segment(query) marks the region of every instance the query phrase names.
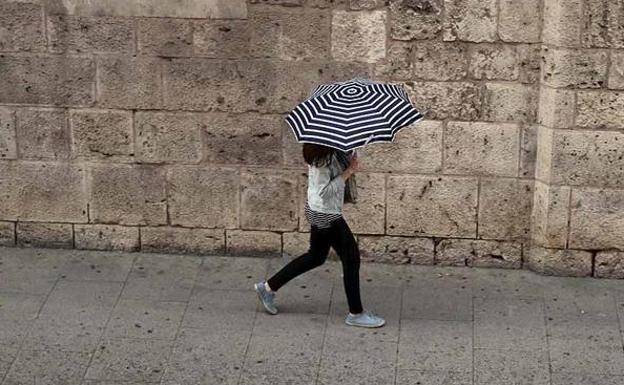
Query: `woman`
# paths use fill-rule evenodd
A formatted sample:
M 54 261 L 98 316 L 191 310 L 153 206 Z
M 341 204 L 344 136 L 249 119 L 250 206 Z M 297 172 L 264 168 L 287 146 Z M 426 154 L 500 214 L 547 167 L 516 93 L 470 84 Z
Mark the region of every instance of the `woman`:
M 268 280 L 257 283 L 254 286 L 261 302 L 268 313 L 277 315 L 277 309 L 274 304 L 275 293 L 287 282 L 299 275 L 323 264 L 326 260 L 331 246 L 340 257 L 343 269 L 343 279 L 349 310 L 344 322 L 350 326 L 371 327 L 379 327 L 385 325 L 385 320 L 369 311 L 363 309 L 360 298 L 359 277 L 360 256 L 357 244 L 342 214 L 342 210 L 346 180 L 358 170 L 358 160 L 355 154 L 351 159 L 350 165 L 344 169 L 340 166 L 335 149 L 321 145 L 307 143 L 303 144 L 303 156 L 308 166 L 308 187 L 305 208 L 306 218 L 311 226 L 309 250 L 286 265 Z

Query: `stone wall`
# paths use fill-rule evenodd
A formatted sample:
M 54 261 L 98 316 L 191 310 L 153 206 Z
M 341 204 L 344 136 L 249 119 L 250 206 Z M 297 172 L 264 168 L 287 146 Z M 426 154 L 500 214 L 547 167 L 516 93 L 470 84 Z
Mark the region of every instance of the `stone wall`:
M 359 76 L 404 83 L 416 107 L 428 110 L 427 119 L 398 135 L 395 144 L 376 144 L 362 151 L 359 204 L 345 206 L 345 213 L 366 261 L 516 268 L 526 267 L 549 274 L 624 278 L 624 0 L 615 0 L 307 0 L 185 0 L 180 2 L 135 0 L 0 0 L 0 245 L 34 246 L 236 255 L 296 255 L 306 250 L 310 231 L 303 215 L 307 168 L 283 116 L 317 84 Z

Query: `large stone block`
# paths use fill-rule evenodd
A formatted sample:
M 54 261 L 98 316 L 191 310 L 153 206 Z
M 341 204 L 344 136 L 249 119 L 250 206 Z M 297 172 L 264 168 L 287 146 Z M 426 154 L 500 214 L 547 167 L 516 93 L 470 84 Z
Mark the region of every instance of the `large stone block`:
M 0 159 L 13 159 L 17 158 L 16 129 L 15 110 L 4 107 L 0 107 Z
M 173 167 L 168 170 L 167 176 L 168 210 L 171 224 L 189 227 L 232 228 L 237 228 L 239 224 L 240 177 L 236 168 L 180 167 Z
M 282 5 L 288 7 L 294 7 L 301 6 L 303 5 L 305 0 L 249 0 L 249 3 L 254 4 L 280 5 Z
M 421 40 L 428 39 L 434 39 L 442 29 L 442 12 L 443 6 L 441 0 L 391 0 L 389 5 L 391 26 L 390 29 L 390 35 L 392 39 L 401 40 L 410 40 L 417 39 Z
M 518 124 L 506 123 L 460 122 L 453 121 L 448 123 L 445 131 L 444 158 L 444 171 L 450 173 L 459 173 L 504 176 L 517 176 L 518 168 L 519 145 Z
M 254 25 L 248 20 L 198 20 L 193 23 L 192 28 L 192 46 L 193 56 L 213 58 L 238 59 L 269 56 L 269 53 L 265 53 L 255 44 L 256 40 L 261 43 L 265 37 L 265 33 L 260 33 L 260 38 L 254 31 Z M 279 27 L 269 25 L 267 26 L 257 26 L 263 32 L 272 32 Z
M 296 229 L 298 224 L 298 206 L 299 196 L 297 186 L 297 173 L 293 171 L 261 169 L 245 169 L 241 175 L 241 227 L 247 229 L 292 231 Z
M 11 247 L 15 245 L 15 234 L 16 230 L 15 229 L 16 225 L 15 222 L 0 221 L 0 246 L 7 246 Z
M 239 163 L 246 164 L 279 165 L 282 159 L 282 132 L 285 124 L 282 115 L 270 115 L 253 113 L 243 114 L 212 113 L 206 116 L 201 132 L 203 136 L 205 145 L 205 160 L 214 163 Z M 283 133 L 293 136 L 292 141 L 295 136 L 291 133 Z M 299 162 L 302 154 L 297 154 Z
M 544 63 L 541 70 L 541 77 L 543 82 L 549 86 L 562 88 L 566 87 L 583 88 L 602 88 L 606 83 L 608 53 L 603 50 L 579 50 L 551 48 L 544 46 L 542 52 Z
M 534 86 L 514 83 L 486 83 L 484 93 L 484 100 L 483 113 L 484 119 L 488 121 L 519 122 L 533 122 L 536 120 L 537 100 L 537 93 Z
M 540 42 L 540 35 L 542 26 L 541 11 L 541 6 L 542 2 L 539 0 L 532 0 L 520 2 L 513 0 L 502 0 L 499 2 L 498 17 L 498 34 L 501 40 L 508 42 Z
M 585 131 L 555 130 L 553 138 L 552 173 L 552 182 L 574 186 L 614 187 L 619 188 L 624 187 L 624 133 L 607 131 Z
M 292 130 L 285 121 L 279 122 L 282 129 L 282 143 L 281 147 L 282 153 L 282 162 L 286 167 L 307 170 L 308 167 L 303 158 L 302 148 L 303 144 L 296 141 L 296 138 Z
M 158 226 L 160 227 L 141 227 L 140 231 L 141 239 L 141 251 L 152 252 L 182 254 L 221 254 L 225 252 L 225 232 L 221 229 L 212 229 L 190 228 Z
M 385 10 L 376 10 L 368 12 L 352 12 L 337 10 L 333 12 L 331 29 L 332 33 L 331 52 L 334 59 L 340 61 L 360 61 L 370 63 L 374 63 L 386 57 L 386 22 L 387 16 Z
M 518 79 L 520 75 L 520 57 L 517 46 L 504 44 L 477 44 L 471 46 L 469 52 L 469 73 L 471 77 L 475 79 L 504 80 L 512 81 Z
M 541 84 L 540 89 L 538 113 L 538 124 L 552 128 L 567 128 L 574 125 L 575 105 L 575 92 L 571 90 L 560 89 L 552 88 Z
M 99 224 L 74 225 L 75 237 L 75 249 L 102 250 L 139 251 L 140 247 L 139 234 L 139 227 L 122 226 Z
M 537 144 L 537 126 L 532 125 L 530 126 L 525 126 L 521 127 L 520 154 L 519 177 L 524 178 L 534 178 L 536 166 Z
M 411 235 L 476 237 L 477 180 L 473 178 L 445 177 L 413 176 L 389 176 L 387 188 L 387 218 L 386 233 L 394 235 Z
M 360 166 L 362 170 L 371 171 L 385 171 L 415 173 L 420 172 L 434 173 L 440 171 L 442 166 L 442 121 L 423 120 L 403 129 L 397 134 L 394 143 L 380 143 L 363 148 L 360 152 Z
M 0 103 L 67 105 L 74 106 L 90 106 L 94 100 L 93 91 L 95 80 L 95 66 L 93 59 L 85 57 L 52 56 L 34 55 L 0 55 L 0 84 L 11 84 L 11 87 L 4 87 L 0 89 Z
M 87 198 L 83 187 L 84 181 L 84 169 L 77 165 L 65 163 L 21 162 L 0 162 L 0 201 L 4 203 L 0 204 L 0 219 L 7 220 L 43 221 L 51 222 L 58 221 L 78 223 L 87 221 Z
M 530 238 L 530 218 L 533 196 L 533 181 L 529 180 L 515 179 L 482 178 L 480 188 L 478 222 L 478 238 L 501 239 L 505 240 L 514 239 L 524 240 Z
M 613 0 L 594 0 L 585 2 L 583 21 L 584 28 L 581 40 L 583 47 L 624 48 L 624 30 L 622 26 L 624 22 L 624 8 L 621 1 Z
M 132 162 L 134 153 L 132 112 L 126 111 L 104 110 L 92 110 L 83 109 L 70 111 L 70 117 L 72 158 L 94 160 L 112 160 L 116 162 Z
M 598 252 L 595 257 L 595 267 L 594 276 L 601 278 L 609 278 L 624 279 L 624 252 L 612 251 L 606 251 L 602 252 Z
M 480 85 L 469 82 L 417 82 L 409 81 L 405 83 L 407 92 L 413 104 L 418 107 L 429 110 L 427 114 L 427 118 L 440 120 L 447 119 L 474 120 L 479 118 L 482 110 L 482 89 Z
M 134 22 L 130 19 L 107 17 L 87 17 L 56 15 L 50 15 L 47 19 L 47 26 L 51 52 L 60 53 L 115 53 L 130 53 L 134 52 L 135 37 L 134 32 Z
M 142 18 L 137 21 L 137 48 L 140 54 L 155 56 L 173 57 L 182 56 L 192 56 L 193 52 L 193 25 L 190 20 L 178 19 Z
M 91 176 L 90 185 L 91 194 L 90 201 L 90 221 L 97 223 L 110 223 L 130 225 L 155 225 L 167 223 L 166 203 L 165 180 L 164 170 L 157 167 L 149 166 L 112 165 L 108 166 L 93 166 L 90 172 Z
M 612 50 L 610 53 L 611 57 L 608 82 L 608 88 L 613 89 L 624 89 L 624 51 L 619 51 Z
M 67 125 L 67 114 L 65 110 L 57 109 L 35 109 L 28 108 L 17 110 L 16 116 L 17 120 L 17 138 L 19 157 L 24 159 L 57 160 L 61 160 L 68 159 L 70 154 L 70 134 Z
M 592 189 L 573 189 L 571 199 L 570 224 L 570 234 L 569 247 L 584 249 L 607 249 L 614 248 L 624 251 L 624 206 L 624 190 L 614 190 Z
M 359 236 L 358 241 L 362 260 L 368 262 L 375 262 L 399 264 L 412 264 L 429 265 L 433 264 L 434 258 L 434 243 L 432 239 L 428 238 L 398 237 L 382 236 Z
M 99 105 L 111 108 L 138 109 L 157 109 L 162 108 L 163 101 L 162 82 L 162 70 L 163 62 L 159 58 L 139 57 L 101 56 L 97 58 L 98 72 L 98 92 L 97 99 Z
M 443 27 L 443 39 L 447 41 L 460 40 L 475 42 L 495 41 L 497 38 L 497 17 L 498 13 L 496 0 L 444 0 L 444 7 L 446 12 L 446 16 Z
M 356 10 L 371 9 L 380 8 L 384 6 L 386 2 L 386 0 L 351 0 L 349 1 L 350 9 Z
M 390 81 L 399 80 L 407 80 L 412 77 L 413 69 L 413 59 L 412 61 L 414 47 L 411 42 L 395 41 L 389 41 L 387 48 L 386 57 L 375 64 L 374 73 L 380 80 Z
M 576 108 L 577 106 L 576 125 L 583 127 L 590 127 L 599 129 L 606 128 L 624 129 L 624 92 L 602 91 L 593 92 L 587 91 L 579 91 L 577 94 Z
M 207 126 L 205 114 L 189 113 L 137 112 L 135 116 L 136 144 L 136 159 L 143 163 L 198 163 L 202 158 L 202 130 Z
M 467 72 L 468 50 L 462 43 L 431 41 L 426 41 L 422 42 L 416 42 L 413 46 L 413 74 L 412 78 L 418 79 L 443 81 L 450 80 L 460 80 L 466 77 Z
M 349 226 L 353 233 L 362 234 L 383 234 L 385 229 L 385 178 L 384 174 L 368 173 L 357 173 L 355 177 L 357 186 L 357 203 L 353 204 L 348 203 L 343 206 L 343 214 L 349 224 Z
M 116 0 L 100 2 L 94 2 L 90 0 L 45 0 L 47 11 L 52 14 L 63 14 L 93 16 L 138 16 L 184 18 L 206 18 L 235 19 L 247 17 L 247 6 L 245 0 L 180 0 L 174 3 L 166 0 Z
M 41 5 L 15 2 L 2 2 L 0 5 L 0 51 L 45 51 L 46 47 L 46 42 L 43 24 L 44 14 Z
M 570 276 L 576 276 L 581 277 L 586 276 L 590 276 L 592 271 L 592 253 L 584 251 L 565 249 L 551 249 L 534 246 L 530 246 L 525 253 L 525 265 L 531 270 L 549 275 Z
M 518 81 L 525 83 L 534 84 L 539 82 L 541 65 L 541 43 L 535 43 L 533 44 L 519 44 L 515 46 L 518 54 L 520 71 Z
M 273 232 L 265 231 L 226 230 L 226 236 L 227 254 L 241 256 L 268 257 L 272 257 L 281 256 L 282 252 L 282 243 L 281 234 Z
M 578 47 L 580 44 L 582 24 L 582 10 L 583 0 L 550 0 L 544 2 L 542 39 L 544 43 L 565 47 Z
M 457 239 L 444 239 L 436 246 L 435 263 L 440 265 L 455 266 L 493 267 L 500 268 L 520 268 L 522 264 L 522 247 L 520 243 L 483 240 Z
M 73 248 L 73 231 L 72 224 L 56 223 L 22 222 L 17 222 L 16 233 L 17 245 L 21 247 L 34 247 L 57 248 Z
M 531 235 L 534 243 L 539 246 L 555 248 L 566 248 L 568 229 L 570 193 L 571 189 L 566 186 L 550 186 L 539 181 L 535 181 L 534 190 L 533 205 L 531 215 Z

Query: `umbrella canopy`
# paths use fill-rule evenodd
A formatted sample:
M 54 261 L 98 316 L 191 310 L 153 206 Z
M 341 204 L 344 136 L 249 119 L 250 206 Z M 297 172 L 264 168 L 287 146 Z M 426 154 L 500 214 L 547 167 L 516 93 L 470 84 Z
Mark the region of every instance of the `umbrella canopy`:
M 319 144 L 345 151 L 352 150 L 373 142 L 392 142 L 397 132 L 401 129 L 423 119 L 424 115 L 412 105 L 407 94 L 402 85 L 381 83 L 365 79 L 356 78 L 347 81 L 321 85 L 315 88 L 311 96 L 298 105 L 287 115 L 286 119 L 298 142 Z

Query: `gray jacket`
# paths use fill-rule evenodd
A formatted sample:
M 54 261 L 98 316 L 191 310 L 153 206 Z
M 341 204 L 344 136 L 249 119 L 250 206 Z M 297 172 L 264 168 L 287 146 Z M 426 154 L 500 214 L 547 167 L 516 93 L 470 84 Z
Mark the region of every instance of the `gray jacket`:
M 349 192 L 355 193 L 355 180 L 353 174 L 346 183 L 341 176 L 342 173 L 346 167 L 339 157 L 340 155 L 333 154 L 327 166 L 319 167 L 308 165 L 308 184 L 307 197 L 310 208 L 314 211 L 325 213 L 342 213 L 342 208 L 345 201 L 353 202 L 356 200 L 347 193 L 348 200 L 345 199 L 345 190 L 349 188 Z

